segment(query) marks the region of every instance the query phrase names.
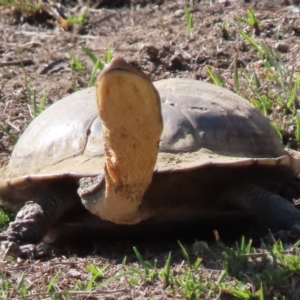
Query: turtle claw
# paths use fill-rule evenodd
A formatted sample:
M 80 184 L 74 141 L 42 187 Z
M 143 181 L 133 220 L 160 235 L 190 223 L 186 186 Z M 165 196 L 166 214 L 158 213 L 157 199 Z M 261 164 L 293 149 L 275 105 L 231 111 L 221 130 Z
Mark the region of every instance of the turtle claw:
M 1 243 L 1 250 L 5 252 L 3 258 L 5 259 L 9 256 L 15 257 L 19 257 L 25 259 L 39 259 L 45 257 L 50 256 L 50 248 L 48 244 L 43 242 L 36 244 L 32 244 L 20 245 L 16 242 L 12 241 L 6 241 Z
M 0 234 L 0 248 L 4 253 L 3 257 L 5 260 L 8 256 L 24 258 L 25 259 L 38 259 L 43 257 L 50 256 L 49 246 L 46 242 L 42 242 L 35 244 L 31 243 L 27 243 L 22 239 L 23 235 L 22 230 L 18 231 L 19 230 L 11 230 L 15 229 L 11 224 L 8 229 Z
M 34 244 L 29 244 L 18 247 L 20 248 L 20 252 L 19 256 L 22 258 L 26 258 L 37 259 L 47 257 L 49 257 L 51 252 L 50 251 L 50 245 L 44 242 L 40 242 L 42 243 Z
M 19 248 L 19 247 L 16 242 L 6 241 L 1 243 L 1 249 L 4 253 L 3 257 L 4 261 L 8 256 L 18 257 L 20 253 Z

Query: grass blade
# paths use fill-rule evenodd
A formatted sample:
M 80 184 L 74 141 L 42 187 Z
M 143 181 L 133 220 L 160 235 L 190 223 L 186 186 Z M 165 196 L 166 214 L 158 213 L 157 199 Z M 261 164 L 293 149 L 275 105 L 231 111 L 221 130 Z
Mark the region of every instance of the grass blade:
M 146 263 L 139 252 L 136 247 L 133 247 L 133 249 L 137 258 L 139 262 L 142 266 L 143 267 L 145 276 L 148 277 L 149 273 L 149 269 Z
M 252 38 L 248 35 L 242 30 L 239 29 L 238 31 L 242 37 L 248 41 L 259 53 L 263 58 L 265 56 L 265 52 L 259 44 Z
M 224 79 L 215 72 L 214 72 L 210 66 L 206 66 L 206 70 L 212 80 L 214 84 L 218 86 L 223 87 L 225 86 L 225 82 Z

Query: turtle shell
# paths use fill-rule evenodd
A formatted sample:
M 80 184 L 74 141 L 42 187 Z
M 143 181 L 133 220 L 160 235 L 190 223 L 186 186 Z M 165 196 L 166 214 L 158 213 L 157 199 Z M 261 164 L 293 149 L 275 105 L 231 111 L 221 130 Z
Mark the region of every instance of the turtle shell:
M 299 166 L 295 159 L 288 155 L 281 143 L 275 131 L 264 116 L 247 101 L 231 91 L 214 85 L 191 79 L 174 78 L 158 81 L 154 83 L 161 97 L 164 128 L 160 143 L 160 150 L 155 168 L 155 172 L 187 171 L 208 166 L 241 166 L 250 167 L 255 164 L 270 165 L 286 165 L 294 175 L 299 173 Z M 103 140 L 101 134 L 101 125 L 97 112 L 95 97 L 95 88 L 91 87 L 74 93 L 53 104 L 40 115 L 34 119 L 22 135 L 15 147 L 8 165 L 0 171 L 0 198 L 6 198 L 3 191 L 9 186 L 14 190 L 18 185 L 24 191 L 28 187 L 33 187 L 38 182 L 65 177 L 81 178 L 102 174 L 104 167 Z

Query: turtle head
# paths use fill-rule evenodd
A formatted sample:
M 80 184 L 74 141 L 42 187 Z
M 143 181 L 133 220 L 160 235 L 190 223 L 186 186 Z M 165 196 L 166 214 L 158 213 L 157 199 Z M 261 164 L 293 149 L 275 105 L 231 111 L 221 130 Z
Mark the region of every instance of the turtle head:
M 104 173 L 105 177 L 105 192 L 98 193 L 100 198 L 85 202 L 86 207 L 93 213 L 106 220 L 122 224 L 133 224 L 149 217 L 151 215 L 139 212 L 139 207 L 142 202 L 143 196 L 151 181 L 158 153 L 159 142 L 163 127 L 159 94 L 150 80 L 146 75 L 120 58 L 116 58 L 101 72 L 96 82 L 96 96 L 99 114 L 102 124 L 102 133 L 104 141 L 105 167 Z

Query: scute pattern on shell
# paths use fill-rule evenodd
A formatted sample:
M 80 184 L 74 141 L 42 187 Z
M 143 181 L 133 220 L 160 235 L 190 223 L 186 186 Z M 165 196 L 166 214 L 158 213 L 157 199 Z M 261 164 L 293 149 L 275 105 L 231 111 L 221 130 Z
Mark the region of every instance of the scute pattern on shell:
M 154 83 L 161 96 L 164 125 L 156 167 L 156 171 L 169 171 L 189 169 L 211 164 L 250 165 L 254 163 L 253 158 L 261 158 L 260 164 L 277 164 L 273 158 L 277 158 L 287 155 L 270 123 L 246 100 L 228 90 L 206 83 L 190 79 L 175 78 L 163 80 Z M 21 137 L 13 152 L 9 165 L 2 172 L 1 177 L 11 179 L 28 175 L 35 175 L 36 180 L 45 179 L 56 174 L 76 174 L 81 177 L 101 174 L 104 168 L 103 145 L 101 134 L 101 124 L 97 115 L 95 99 L 95 88 L 91 87 L 72 94 L 55 103 L 32 122 Z M 290 165 L 294 166 L 292 158 L 280 160 Z

